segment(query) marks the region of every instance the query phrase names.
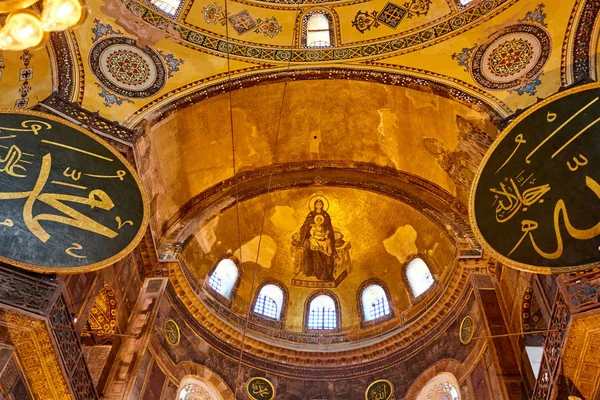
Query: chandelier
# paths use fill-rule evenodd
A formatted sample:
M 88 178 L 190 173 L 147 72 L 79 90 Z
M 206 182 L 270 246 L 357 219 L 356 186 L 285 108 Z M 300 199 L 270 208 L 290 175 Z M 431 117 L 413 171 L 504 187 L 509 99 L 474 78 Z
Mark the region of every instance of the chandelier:
M 86 15 L 87 11 L 82 0 L 44 0 L 41 14 L 29 8 L 39 0 L 0 0 L 0 14 L 9 14 L 6 18 L 4 25 L 0 30 L 0 50 L 22 50 L 43 45 L 48 38 L 49 32 L 66 30 L 75 26 L 82 22 Z

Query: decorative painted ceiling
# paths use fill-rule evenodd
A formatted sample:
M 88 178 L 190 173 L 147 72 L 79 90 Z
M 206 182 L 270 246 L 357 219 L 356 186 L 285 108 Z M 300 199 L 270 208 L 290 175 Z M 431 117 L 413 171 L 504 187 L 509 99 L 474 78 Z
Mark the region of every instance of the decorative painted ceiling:
M 220 91 L 230 78 L 235 85 L 247 86 L 270 77 L 288 75 L 297 79 L 315 78 L 330 79 L 388 80 L 390 84 L 420 87 L 485 109 L 493 117 L 502 118 L 530 105 L 582 77 L 583 71 L 595 76 L 595 61 L 588 58 L 589 49 L 597 48 L 593 31 L 596 3 L 579 0 L 532 2 L 511 0 L 478 0 L 463 6 L 454 0 L 414 0 L 405 2 L 369 1 L 317 1 L 303 2 L 276 0 L 185 1 L 174 18 L 151 6 L 150 0 L 90 0 L 90 17 L 73 34 L 53 35 L 52 70 L 46 65 L 34 66 L 30 92 L 19 105 L 30 107 L 48 93 L 50 81 L 58 91 L 68 92 L 72 99 L 110 119 L 121 121 L 132 127 L 174 108 L 179 108 Z M 329 13 L 333 26 L 335 48 L 302 48 L 302 32 L 307 16 L 315 12 Z M 2 98 L 6 106 L 13 106 L 20 97 L 19 69 L 26 68 L 18 53 L 4 53 L 4 80 L 12 96 Z M 45 64 L 44 50 L 36 50 L 31 62 Z M 378 74 L 381 70 L 393 74 L 383 78 Z

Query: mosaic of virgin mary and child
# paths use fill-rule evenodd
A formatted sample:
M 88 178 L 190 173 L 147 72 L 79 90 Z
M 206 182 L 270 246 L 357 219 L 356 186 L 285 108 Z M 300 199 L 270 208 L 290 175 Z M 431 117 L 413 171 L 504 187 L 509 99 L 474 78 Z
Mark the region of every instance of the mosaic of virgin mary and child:
M 339 258 L 336 251 L 335 240 L 335 236 L 330 216 L 325 208 L 325 199 L 321 196 L 316 196 L 313 200 L 311 210 L 306 217 L 302 227 L 300 230 L 299 240 L 303 247 L 303 271 L 305 276 L 309 277 L 313 276 L 320 280 L 329 281 L 334 279 L 335 260 Z

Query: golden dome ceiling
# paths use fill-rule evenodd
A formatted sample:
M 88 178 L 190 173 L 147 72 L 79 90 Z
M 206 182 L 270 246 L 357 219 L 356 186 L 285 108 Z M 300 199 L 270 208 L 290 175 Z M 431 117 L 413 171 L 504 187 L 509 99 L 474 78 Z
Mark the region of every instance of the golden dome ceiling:
M 348 0 L 185 0 L 172 16 L 159 11 L 150 0 L 89 0 L 90 17 L 74 31 L 54 34 L 47 48 L 21 53 L 5 52 L 0 59 L 3 107 L 31 107 L 53 92 L 137 131 L 134 147 L 137 165 L 151 200 L 151 227 L 160 261 L 183 261 L 170 264 L 172 300 L 194 329 L 214 332 L 235 358 L 243 341 L 239 323 L 247 316 L 251 286 L 275 279 L 289 288 L 288 316 L 280 330 L 301 333 L 306 299 L 314 290 L 331 289 L 342 305 L 342 329 L 347 343 L 365 338 L 360 352 L 341 345 L 323 354 L 288 347 L 254 331 L 245 343 L 247 353 L 288 366 L 352 366 L 362 359 L 375 363 L 384 353 L 395 360 L 405 356 L 433 326 L 448 325 L 465 302 L 468 272 L 456 262 L 457 246 L 465 241 L 475 248 L 465 216 L 470 183 L 482 156 L 508 117 L 584 77 L 597 77 L 596 64 L 587 55 L 598 46 L 592 22 L 598 6 L 594 2 L 550 0 L 540 4 L 519 0 L 475 0 L 464 6 L 456 0 L 411 0 L 407 2 Z M 342 255 L 347 256 L 332 287 L 309 286 L 294 254 L 297 250 L 295 237 L 304 223 L 314 196 L 324 196 Z M 201 296 L 204 279 L 223 255 L 236 256 L 245 275 L 228 312 Z M 373 277 L 388 287 L 396 319 L 385 323 L 386 336 L 378 336 L 383 328 L 361 330 L 356 292 Z M 399 274 L 410 258 L 419 255 L 427 260 L 439 284 L 424 302 L 415 303 Z M 332 48 L 308 48 L 303 43 L 308 15 L 324 14 L 331 24 Z M 426 305 L 437 300 L 435 311 Z M 261 232 L 261 252 L 256 255 Z

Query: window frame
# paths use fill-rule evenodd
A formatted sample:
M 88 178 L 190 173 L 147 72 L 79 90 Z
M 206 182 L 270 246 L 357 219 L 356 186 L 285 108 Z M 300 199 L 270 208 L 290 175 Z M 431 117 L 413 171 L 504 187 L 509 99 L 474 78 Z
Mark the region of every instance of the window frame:
M 287 310 L 289 295 L 287 287 L 280 281 L 273 279 L 268 279 L 264 281 L 257 287 L 251 307 L 250 315 L 253 320 L 266 325 L 277 328 L 283 328 L 287 315 Z M 268 285 L 273 285 L 278 287 L 283 293 L 283 298 L 281 308 L 280 316 L 279 320 L 255 312 L 254 310 L 262 288 Z
M 409 258 L 408 261 L 403 264 L 402 269 L 402 278 L 404 282 L 412 305 L 413 305 L 419 302 L 429 295 L 430 293 L 434 291 L 437 286 L 439 281 L 434 269 L 432 268 L 433 264 L 432 259 L 424 254 L 420 253 Z M 408 278 L 407 270 L 412 261 L 419 258 L 424 262 L 428 269 L 433 279 L 433 282 L 429 288 L 422 293 L 416 296 L 412 286 Z
M 309 10 L 303 14 L 301 18 L 300 41 L 302 48 L 314 49 L 316 50 L 334 48 L 337 46 L 337 35 L 336 33 L 339 26 L 339 22 L 337 19 L 337 15 L 334 15 L 333 11 L 321 8 Z M 324 15 L 327 19 L 329 23 L 329 36 L 330 42 L 329 46 L 308 46 L 307 40 L 308 32 L 308 21 L 312 16 L 317 14 Z
M 242 278 L 243 272 L 240 266 L 239 259 L 232 254 L 224 254 L 219 256 L 217 260 L 206 275 L 204 279 L 203 286 L 206 292 L 215 299 L 226 306 L 231 307 L 232 302 L 235 297 Z M 225 296 L 218 292 L 210 286 L 209 281 L 211 277 L 217 268 L 221 261 L 227 259 L 233 261 L 238 271 L 237 279 L 232 288 L 229 298 Z
M 357 308 L 359 313 L 360 319 L 360 324 L 362 328 L 370 327 L 391 319 L 395 317 L 395 314 L 391 297 L 389 290 L 386 284 L 381 280 L 376 278 L 372 278 L 363 282 L 359 287 L 357 291 Z M 390 312 L 387 314 L 368 321 L 367 322 L 362 298 L 365 290 L 372 285 L 376 285 L 382 288 L 386 296 Z
M 322 334 L 333 333 L 337 333 L 341 331 L 341 309 L 339 300 L 333 292 L 329 290 L 318 290 L 311 293 L 307 298 L 305 303 L 305 307 L 303 325 L 303 332 L 308 333 L 315 333 Z M 308 327 L 309 318 L 310 312 L 310 306 L 313 300 L 321 295 L 325 295 L 329 297 L 333 300 L 335 308 L 336 314 L 336 327 L 333 329 L 312 329 Z
M 152 0 L 145 0 L 148 5 L 155 11 L 166 17 L 174 20 L 178 20 L 181 13 L 185 5 L 186 1 L 187 0 L 180 0 L 177 8 L 175 8 L 175 12 L 172 14 L 162 9 Z M 165 3 L 165 1 L 163 0 L 155 0 L 158 2 Z

